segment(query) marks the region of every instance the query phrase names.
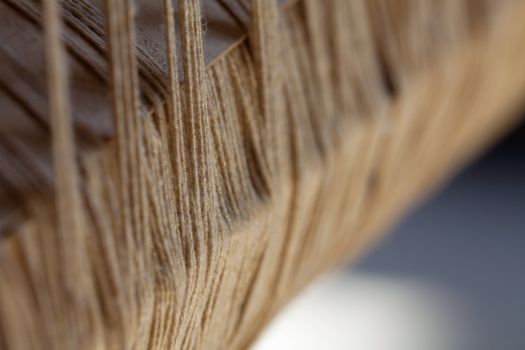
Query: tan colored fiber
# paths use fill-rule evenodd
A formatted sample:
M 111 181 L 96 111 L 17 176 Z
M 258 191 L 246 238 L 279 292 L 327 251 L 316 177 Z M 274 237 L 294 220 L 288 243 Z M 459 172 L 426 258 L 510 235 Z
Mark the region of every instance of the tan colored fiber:
M 361 256 L 404 213 L 516 122 L 516 112 L 525 93 L 525 2 L 517 0 L 325 0 L 302 0 L 280 3 L 264 0 L 242 1 L 157 0 L 56 1 L 0 0 L 0 125 L 0 220 L 0 263 L 0 349 L 247 349 L 281 308 L 318 274 Z M 231 46 L 209 61 L 210 40 L 241 29 L 247 37 L 231 37 Z M 209 9 L 234 18 L 218 30 Z M 6 39 L 15 32 L 19 40 Z

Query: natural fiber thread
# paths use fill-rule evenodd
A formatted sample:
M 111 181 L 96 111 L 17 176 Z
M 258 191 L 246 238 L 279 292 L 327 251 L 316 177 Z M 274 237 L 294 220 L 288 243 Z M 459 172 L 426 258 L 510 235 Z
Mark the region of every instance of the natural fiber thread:
M 105 1 L 106 27 L 96 11 L 83 2 L 63 2 L 65 17 L 70 22 L 73 10 L 92 14 L 82 18 L 99 32 L 106 32 L 107 43 L 94 40 L 99 50 L 107 53 L 116 137 L 93 152 L 86 152 L 72 134 L 65 67 L 61 55 L 59 9 L 55 0 L 46 2 L 45 13 L 54 157 L 57 170 L 55 204 L 46 197 L 27 197 L 29 216 L 0 242 L 0 347 L 5 349 L 72 348 L 159 348 L 246 349 L 280 308 L 315 275 L 347 259 L 355 259 L 366 250 L 403 211 L 514 121 L 508 111 L 525 91 L 524 48 L 518 44 L 525 38 L 522 2 L 503 1 L 478 14 L 469 9 L 470 2 L 391 1 L 301 0 L 283 12 L 272 2 L 255 0 L 247 8 L 253 12 L 248 40 L 205 68 L 200 1 L 179 0 L 179 16 L 174 19 L 172 2 L 164 0 L 158 17 L 164 19 L 167 65 L 166 77 L 162 77 L 136 42 L 133 3 L 123 0 Z M 64 44 L 68 50 L 76 46 L 66 37 Z M 176 52 L 176 37 L 181 37 L 181 52 Z M 177 71 L 180 56 L 182 75 Z
M 55 240 L 50 237 L 50 244 L 47 251 L 49 267 L 59 271 L 59 278 L 51 283 L 61 284 L 63 288 L 57 288 L 51 297 L 48 312 L 49 321 L 57 324 L 59 328 L 66 328 L 69 323 L 78 321 L 78 315 L 70 310 L 60 313 L 61 304 L 69 305 L 74 308 L 80 308 L 86 296 L 84 293 L 89 285 L 89 276 L 83 273 L 86 269 L 86 253 L 85 248 L 87 243 L 82 216 L 82 208 L 74 139 L 70 111 L 68 85 L 66 79 L 61 38 L 61 24 L 58 1 L 52 0 L 45 2 L 43 7 L 45 28 L 46 56 L 49 98 L 49 113 L 51 120 L 53 159 L 54 166 L 56 207 L 58 215 Z M 72 348 L 81 345 L 81 338 L 87 334 L 84 327 L 80 327 L 69 334 L 59 332 L 51 335 L 58 340 L 61 347 L 66 348 Z

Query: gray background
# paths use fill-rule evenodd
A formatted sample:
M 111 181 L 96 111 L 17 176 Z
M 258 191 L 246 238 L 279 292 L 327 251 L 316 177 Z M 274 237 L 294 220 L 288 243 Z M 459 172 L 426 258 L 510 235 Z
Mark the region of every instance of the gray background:
M 525 125 L 521 125 L 502 142 L 461 173 L 446 187 L 405 219 L 390 236 L 371 252 L 357 267 L 353 266 L 349 273 L 360 272 L 423 280 L 441 285 L 461 296 L 468 305 L 467 325 L 469 330 L 467 349 L 480 350 L 525 350 Z

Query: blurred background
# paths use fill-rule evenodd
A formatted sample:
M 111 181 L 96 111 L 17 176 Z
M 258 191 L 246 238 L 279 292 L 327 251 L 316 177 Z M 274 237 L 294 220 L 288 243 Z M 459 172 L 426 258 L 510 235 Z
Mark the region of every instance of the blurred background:
M 302 349 L 415 350 L 525 350 L 525 122 L 478 161 L 468 167 L 424 204 L 406 216 L 386 239 L 380 243 L 355 266 L 320 278 L 292 302 L 273 322 L 255 346 L 256 350 Z

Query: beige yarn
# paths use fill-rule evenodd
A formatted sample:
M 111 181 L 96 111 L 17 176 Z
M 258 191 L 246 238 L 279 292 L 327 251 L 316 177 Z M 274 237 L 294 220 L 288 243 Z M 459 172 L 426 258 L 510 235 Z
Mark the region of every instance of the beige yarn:
M 319 273 L 362 255 L 408 207 L 412 206 L 517 121 L 514 111 L 525 92 L 525 2 L 518 0 L 354 0 L 291 0 L 282 7 L 270 0 L 243 1 L 241 7 L 251 11 L 247 35 L 206 66 L 201 1 L 177 0 L 162 0 L 157 20 L 164 25 L 166 74 L 161 76 L 136 39 L 134 1 L 102 0 L 105 13 L 102 19 L 94 9 L 98 2 L 45 0 L 41 9 L 31 0 L 0 0 L 0 4 L 31 13 L 44 24 L 47 94 L 53 155 L 54 191 L 19 192 L 0 176 L 1 186 L 15 191 L 21 218 L 4 227 L 0 239 L 0 349 L 246 349 L 284 304 Z M 102 22 L 106 41 L 91 40 L 108 62 L 86 56 L 96 75 L 106 78 L 110 87 L 114 134 L 110 140 L 85 141 L 73 114 L 69 70 L 83 46 L 70 39 L 67 28 L 75 19 L 60 20 L 62 9 L 87 15 L 74 24 L 97 32 Z M 0 79 L 0 90 L 13 92 Z

